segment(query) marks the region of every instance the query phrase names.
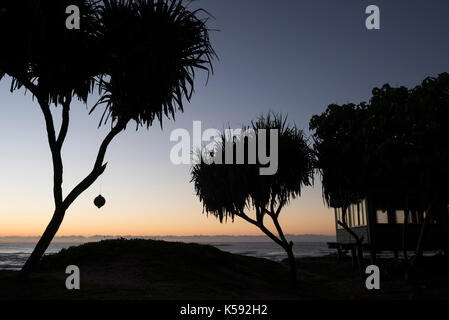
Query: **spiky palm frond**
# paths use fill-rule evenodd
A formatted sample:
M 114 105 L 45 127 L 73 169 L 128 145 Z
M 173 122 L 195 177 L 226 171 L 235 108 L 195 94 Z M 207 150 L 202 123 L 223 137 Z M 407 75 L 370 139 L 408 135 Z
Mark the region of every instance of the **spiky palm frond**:
M 257 147 L 260 137 L 258 133 L 262 130 L 267 130 L 267 138 L 269 135 L 268 130 L 278 130 L 278 171 L 272 175 L 260 175 L 259 169 L 264 166 L 257 160 L 255 164 L 250 164 L 248 160 L 248 153 L 249 143 L 247 135 L 230 139 L 224 134 L 216 147 L 220 152 L 222 164 L 207 164 L 211 159 L 192 166 L 191 175 L 196 193 L 202 203 L 206 212 L 214 215 L 222 221 L 229 216 L 233 218 L 236 213 L 243 212 L 246 207 L 255 208 L 270 209 L 271 204 L 284 206 L 292 199 L 300 195 L 303 187 L 313 183 L 313 155 L 303 132 L 294 126 L 288 126 L 284 117 L 270 114 L 266 117 L 261 117 L 250 126 L 243 128 L 242 133 L 251 128 L 254 133 L 251 138 L 255 138 Z M 241 164 L 236 164 L 236 151 L 238 142 L 244 142 L 245 162 Z M 232 144 L 233 154 L 233 164 L 225 164 L 226 152 L 226 143 Z M 268 143 L 266 150 L 270 150 L 269 144 L 275 142 L 268 139 L 260 143 Z
M 0 40 L 2 44 L 2 50 L 0 50 L 0 80 L 6 75 L 26 75 L 30 66 L 30 51 L 32 47 L 31 30 L 30 22 L 26 22 L 32 20 L 32 1 L 23 1 L 5 0 L 0 3 Z
M 38 93 L 40 97 L 56 104 L 60 103 L 65 99 L 74 95 L 86 102 L 88 94 L 93 90 L 95 78 L 101 71 L 98 67 L 98 50 L 96 35 L 96 1 L 86 0 L 48 0 L 44 1 L 24 0 L 3 0 L 0 4 L 0 40 L 2 44 L 2 49 L 0 53 L 0 75 L 8 74 L 13 78 L 12 90 L 25 86 L 30 90 L 30 84 L 37 86 L 33 93 Z M 78 30 L 70 30 L 66 28 L 66 8 L 70 5 L 76 5 L 80 9 L 82 29 Z
M 117 1 L 105 0 L 100 12 L 102 46 L 104 53 L 105 71 L 108 76 L 101 81 L 101 89 L 104 94 L 94 109 L 99 104 L 105 104 L 105 121 L 110 117 L 114 120 L 123 118 L 135 120 L 138 125 L 150 126 L 156 118 L 162 123 L 162 116 L 174 117 L 177 110 L 183 111 L 183 97 L 190 101 L 194 88 L 195 69 L 212 71 L 212 60 L 216 55 L 210 43 L 208 29 L 206 25 L 207 18 L 199 19 L 200 11 L 189 11 L 182 0 L 143 0 L 131 1 L 125 0 Z

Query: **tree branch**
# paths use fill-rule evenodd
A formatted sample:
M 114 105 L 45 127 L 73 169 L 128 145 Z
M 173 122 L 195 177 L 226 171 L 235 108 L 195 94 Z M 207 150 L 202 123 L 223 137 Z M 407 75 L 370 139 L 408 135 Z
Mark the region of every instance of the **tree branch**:
M 58 147 L 56 140 L 55 129 L 53 119 L 48 101 L 48 100 L 38 97 L 38 102 L 43 113 L 46 125 L 47 135 L 50 148 L 52 156 L 53 168 L 53 196 L 54 194 L 55 207 L 59 208 L 62 203 L 62 181 L 63 167 L 60 150 Z
M 283 205 L 281 202 L 276 210 L 274 208 L 274 201 L 272 200 L 270 204 L 270 207 L 271 211 L 267 210 L 269 209 L 264 208 L 264 210 L 271 218 L 275 226 L 280 238 L 284 243 L 288 244 L 288 242 L 279 223 L 278 218 L 278 217 Z
M 57 140 L 57 146 L 60 151 L 66 137 L 69 125 L 69 115 L 70 111 L 71 97 L 66 97 L 66 99 L 64 103 L 63 102 L 62 118 L 62 122 L 59 134 Z
M 281 201 L 275 213 L 276 217 L 278 217 L 282 209 L 285 204 L 285 202 Z
M 337 220 L 337 223 L 342 227 L 355 239 L 357 244 L 361 244 L 363 242 L 364 238 L 362 235 L 361 239 L 351 228 L 350 229 L 346 222 L 346 217 L 347 207 L 344 207 L 343 210 L 342 218 L 343 222 L 339 220 Z
M 364 237 L 363 235 L 360 239 L 358 236 L 352 229 L 347 226 L 347 224 L 342 222 L 338 220 L 337 223 L 344 228 L 344 230 L 351 234 L 351 236 L 355 238 L 357 244 L 358 243 L 362 243 L 364 239 Z
M 35 97 L 39 98 L 39 93 L 38 95 L 39 89 L 38 91 L 38 86 L 36 85 L 31 81 L 27 79 L 26 78 L 16 74 L 10 74 L 8 73 L 11 77 L 17 79 L 20 83 L 19 87 L 20 86 L 23 86 L 32 93 Z M 11 90 L 12 92 L 13 86 L 13 85 L 12 83 Z
M 125 129 L 127 121 L 119 121 L 112 129 L 105 138 L 101 144 L 98 153 L 94 166 L 91 172 L 76 186 L 72 190 L 63 201 L 63 207 L 65 211 L 79 195 L 92 185 L 95 181 L 104 171 L 106 169 L 107 163 L 103 164 L 103 162 L 108 146 L 115 136 Z
M 46 125 L 47 133 L 48 138 L 51 149 L 52 148 L 54 147 L 56 143 L 55 130 L 53 119 L 50 109 L 49 103 L 48 100 L 38 97 L 38 102 L 43 113 Z
M 255 206 L 256 212 L 256 216 L 257 224 L 262 224 L 263 226 L 263 216 L 264 212 L 261 210 L 260 210 L 258 206 Z
M 242 211 L 238 211 L 234 212 L 235 215 L 240 217 L 252 224 L 256 226 L 258 226 L 258 222 L 256 220 L 252 219 L 248 216 Z
M 278 218 L 277 216 L 273 217 L 272 218 L 273 222 L 276 228 L 280 238 L 284 243 L 288 243 L 288 242 L 279 223 Z
M 235 215 L 240 217 L 252 224 L 256 226 L 262 231 L 270 238 L 275 242 L 281 246 L 284 247 L 284 243 L 278 238 L 261 223 L 259 223 L 253 219 L 252 219 L 246 215 L 243 211 L 239 211 L 241 212 L 236 212 L 234 213 Z

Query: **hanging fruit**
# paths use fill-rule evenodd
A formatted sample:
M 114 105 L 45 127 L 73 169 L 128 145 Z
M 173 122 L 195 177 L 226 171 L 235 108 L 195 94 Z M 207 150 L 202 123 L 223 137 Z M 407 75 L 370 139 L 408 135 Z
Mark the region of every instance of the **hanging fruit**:
M 99 209 L 104 206 L 106 202 L 105 198 L 101 195 L 98 196 L 94 199 L 94 203 Z

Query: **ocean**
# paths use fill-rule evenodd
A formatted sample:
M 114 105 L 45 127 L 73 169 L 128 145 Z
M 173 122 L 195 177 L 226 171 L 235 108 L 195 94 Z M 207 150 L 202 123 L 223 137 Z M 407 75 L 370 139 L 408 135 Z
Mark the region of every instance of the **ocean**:
M 264 258 L 276 261 L 280 261 L 287 258 L 285 251 L 273 242 L 214 242 L 210 243 L 201 243 L 212 245 L 220 249 L 231 253 L 257 257 Z M 34 248 L 35 243 L 0 243 L 0 270 L 20 270 Z M 331 253 L 335 253 L 335 249 L 328 249 L 325 242 L 296 242 L 293 247 L 295 256 L 299 258 L 304 257 L 315 257 L 327 255 Z M 62 249 L 81 244 L 82 243 L 68 243 L 58 242 L 51 244 L 46 253 L 47 254 L 53 254 L 58 252 Z

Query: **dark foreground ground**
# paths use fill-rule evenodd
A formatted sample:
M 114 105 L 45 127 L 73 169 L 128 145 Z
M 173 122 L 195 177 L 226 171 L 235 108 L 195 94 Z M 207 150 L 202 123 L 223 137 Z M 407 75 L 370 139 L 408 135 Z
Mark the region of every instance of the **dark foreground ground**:
M 299 259 L 298 282 L 296 289 L 289 288 L 287 264 L 262 259 L 231 254 L 207 245 L 190 244 L 147 240 L 108 240 L 70 248 L 55 255 L 45 257 L 41 265 L 41 269 L 26 282 L 17 281 L 17 272 L 0 271 L 0 299 L 290 299 L 436 299 L 449 299 L 449 267 L 442 257 L 433 257 L 423 261 L 417 271 L 413 272 L 408 280 L 404 279 L 403 262 L 391 260 L 378 261 L 381 272 L 381 290 L 369 291 L 363 288 L 358 271 L 353 270 L 349 258 L 338 262 L 335 256 Z M 68 291 L 65 287 L 65 268 L 69 265 L 77 265 L 81 272 L 81 289 Z

